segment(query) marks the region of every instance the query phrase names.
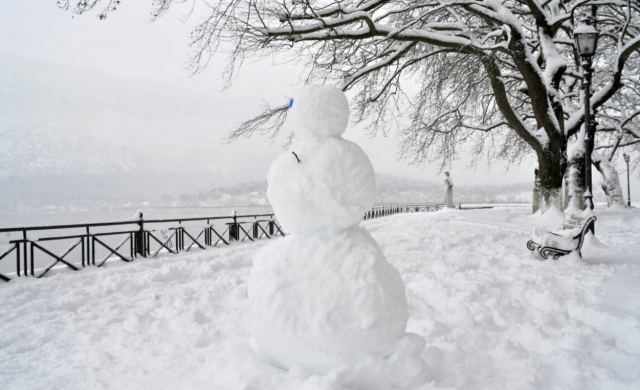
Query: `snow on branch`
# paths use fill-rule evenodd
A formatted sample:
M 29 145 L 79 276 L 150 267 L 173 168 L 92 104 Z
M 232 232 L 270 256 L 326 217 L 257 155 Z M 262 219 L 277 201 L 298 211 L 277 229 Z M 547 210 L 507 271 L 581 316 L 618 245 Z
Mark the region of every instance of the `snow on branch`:
M 246 59 L 270 55 L 288 56 L 308 66 L 307 81 L 317 80 L 342 86 L 352 94 L 354 111 L 358 120 L 368 122 L 370 132 L 400 130 L 409 144 L 403 149 L 421 160 L 454 155 L 447 142 L 475 142 L 479 150 L 493 134 L 510 135 L 529 148 L 516 147 L 518 153 L 533 152 L 538 156 L 555 156 L 557 164 L 563 164 L 567 142 L 576 135 L 584 119 L 581 91 L 582 72 L 573 41 L 573 30 L 584 17 L 592 18 L 601 34 L 594 63 L 592 110 L 598 115 L 611 114 L 611 106 L 625 112 L 620 119 L 628 117 L 630 107 L 639 105 L 640 96 L 632 92 L 640 70 L 640 3 L 634 0 L 518 0 L 512 1 L 462 0 L 220 0 L 206 5 L 196 14 L 199 20 L 192 33 L 192 72 L 200 71 L 215 54 L 227 54 L 228 64 L 225 74 L 228 81 Z M 264 128 L 273 131 L 279 117 L 267 109 L 253 121 L 247 121 L 229 138 L 237 138 Z M 59 0 L 60 6 L 82 14 L 96 7 L 110 13 L 120 2 L 113 0 Z M 184 0 L 155 0 L 153 15 L 159 16 Z M 624 125 L 602 116 L 607 128 L 635 128 L 635 118 Z

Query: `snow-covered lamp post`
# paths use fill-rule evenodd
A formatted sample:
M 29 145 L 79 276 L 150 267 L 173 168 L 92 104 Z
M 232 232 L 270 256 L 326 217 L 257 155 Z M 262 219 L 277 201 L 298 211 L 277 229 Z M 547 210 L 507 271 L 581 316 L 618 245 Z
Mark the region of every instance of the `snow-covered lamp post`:
M 627 205 L 629 207 L 631 207 L 630 192 L 630 169 L 629 171 L 630 158 L 629 154 L 625 153 L 624 152 L 623 157 L 627 167 L 627 188 L 628 186 Z
M 599 33 L 591 23 L 591 19 L 587 19 L 584 24 L 579 25 L 574 31 L 574 37 L 576 46 L 581 59 L 581 64 L 584 76 L 582 84 L 584 92 L 585 114 L 585 135 L 584 139 L 585 145 L 585 183 L 587 188 L 584 196 L 590 209 L 594 209 L 593 200 L 591 166 L 591 155 L 594 145 L 593 141 L 595 130 L 593 121 L 591 117 L 590 97 L 591 93 L 592 61 L 597 45 L 598 37 Z

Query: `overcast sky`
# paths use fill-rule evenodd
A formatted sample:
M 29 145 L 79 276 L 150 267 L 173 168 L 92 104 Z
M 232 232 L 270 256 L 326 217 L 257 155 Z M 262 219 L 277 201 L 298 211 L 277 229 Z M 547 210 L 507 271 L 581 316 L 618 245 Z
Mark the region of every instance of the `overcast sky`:
M 233 124 L 260 110 L 259 102 L 284 100 L 300 83 L 300 67 L 293 65 L 279 65 L 265 59 L 245 65 L 236 77 L 230 90 L 221 91 L 223 84 L 221 74 L 224 67 L 224 58 L 215 58 L 203 73 L 190 77 L 185 65 L 189 57 L 188 47 L 190 30 L 194 19 L 184 21 L 185 9 L 176 9 L 156 22 L 150 23 L 150 1 L 123 0 L 121 8 L 105 21 L 100 21 L 93 15 L 72 18 L 70 14 L 57 9 L 55 0 L 4 0 L 0 17 L 0 58 L 16 57 L 46 61 L 99 71 L 116 78 L 127 80 L 140 80 L 173 85 L 183 93 L 212 101 L 202 116 L 208 123 L 207 130 L 208 143 L 194 137 L 193 145 L 184 146 L 201 150 L 211 144 L 211 148 L 226 147 L 225 157 L 231 155 L 247 158 L 258 155 L 259 162 L 253 172 L 238 174 L 238 180 L 260 180 L 265 174 L 270 161 L 280 150 L 280 145 L 269 145 L 263 138 L 224 146 L 218 144 Z M 442 180 L 436 164 L 414 167 L 398 159 L 397 146 L 392 133 L 386 138 L 381 136 L 371 139 L 360 129 L 352 126 L 347 133 L 347 137 L 359 143 L 370 156 L 376 171 L 425 180 Z M 503 163 L 481 164 L 475 169 L 469 168 L 469 161 L 462 157 L 451 166 L 452 175 L 457 184 L 505 183 L 531 181 L 536 162 L 531 158 L 509 168 Z M 234 110 L 223 109 L 215 102 L 234 101 Z M 210 155 L 213 163 L 217 156 Z M 640 189 L 636 182 L 634 188 Z

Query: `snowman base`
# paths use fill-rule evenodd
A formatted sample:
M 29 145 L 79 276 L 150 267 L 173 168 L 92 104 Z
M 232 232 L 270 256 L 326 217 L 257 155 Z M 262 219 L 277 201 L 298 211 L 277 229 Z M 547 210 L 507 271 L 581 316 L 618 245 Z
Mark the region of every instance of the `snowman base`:
M 310 374 L 323 374 L 338 367 L 352 365 L 371 357 L 391 357 L 404 337 L 408 313 L 404 285 L 397 270 L 389 264 L 375 241 L 364 228 L 355 226 L 338 232 L 315 232 L 311 234 L 293 234 L 270 244 L 257 253 L 249 280 L 249 312 L 248 321 L 256 346 L 273 364 L 286 368 L 296 368 Z
M 323 376 L 313 376 L 305 378 L 301 378 L 305 388 L 330 389 L 340 388 L 351 389 L 385 390 L 394 389 L 416 389 L 433 379 L 433 374 L 429 369 L 428 362 L 425 358 L 425 340 L 417 334 L 407 333 L 400 341 L 395 351 L 387 357 L 370 356 L 352 365 L 340 367 Z
M 257 357 L 264 362 L 281 370 L 276 371 L 283 386 L 278 388 L 297 389 L 315 389 L 319 390 L 340 389 L 357 389 L 378 390 L 401 389 L 417 389 L 434 379 L 434 374 L 438 375 L 432 366 L 437 366 L 442 357 L 437 353 L 425 348 L 425 340 L 419 335 L 412 333 L 407 333 L 399 342 L 397 348 L 389 355 L 384 357 L 376 356 L 368 356 L 354 363 L 338 367 L 324 374 L 312 374 L 298 366 L 284 368 L 274 362 L 257 348 Z M 248 383 L 253 383 L 250 378 Z M 242 376 L 246 380 L 247 376 Z

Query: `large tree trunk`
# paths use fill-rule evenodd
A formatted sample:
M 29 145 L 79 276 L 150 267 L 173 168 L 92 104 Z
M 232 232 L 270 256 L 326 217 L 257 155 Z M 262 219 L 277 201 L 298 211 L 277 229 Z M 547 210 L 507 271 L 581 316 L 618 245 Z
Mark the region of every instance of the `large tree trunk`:
M 550 207 L 554 206 L 561 210 L 563 209 L 561 196 L 563 179 L 567 164 L 566 160 L 566 156 L 562 151 L 554 152 L 548 149 L 546 149 L 538 153 L 538 167 L 537 186 L 540 193 L 540 209 L 543 213 Z
M 534 169 L 534 185 L 532 197 L 532 213 L 536 213 L 541 208 L 542 200 L 542 192 L 540 184 L 539 177 L 538 169 Z
M 614 165 L 604 156 L 596 152 L 592 153 L 593 164 L 603 177 L 602 184 L 602 188 L 606 195 L 608 207 L 617 206 L 625 206 L 625 203 L 619 177 Z

